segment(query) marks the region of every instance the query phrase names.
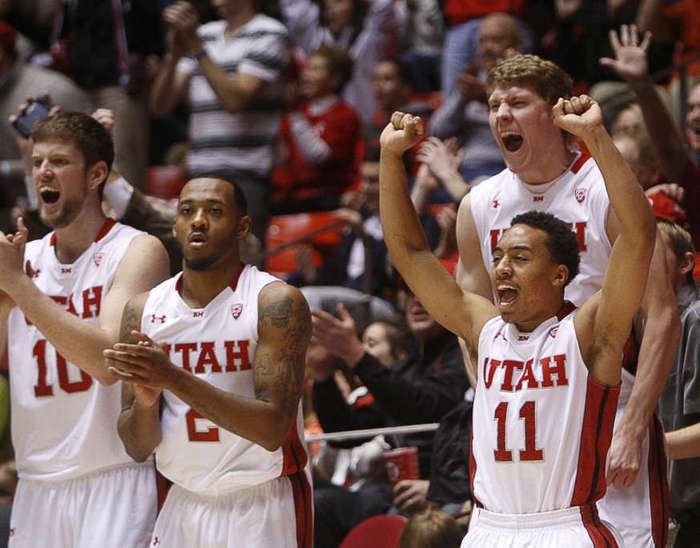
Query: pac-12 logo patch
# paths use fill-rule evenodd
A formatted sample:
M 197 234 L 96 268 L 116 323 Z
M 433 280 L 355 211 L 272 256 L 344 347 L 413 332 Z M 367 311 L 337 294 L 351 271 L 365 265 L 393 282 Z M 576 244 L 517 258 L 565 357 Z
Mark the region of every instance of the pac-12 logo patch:
M 238 319 L 240 316 L 242 312 L 243 307 L 242 303 L 239 303 L 232 305 L 231 310 L 232 315 L 234 319 Z
M 96 266 L 100 266 L 101 263 L 103 259 L 104 255 L 103 253 L 95 253 L 93 259 Z
M 586 197 L 587 189 L 583 188 L 584 189 L 576 189 L 575 194 L 576 201 L 580 203 L 584 201 Z

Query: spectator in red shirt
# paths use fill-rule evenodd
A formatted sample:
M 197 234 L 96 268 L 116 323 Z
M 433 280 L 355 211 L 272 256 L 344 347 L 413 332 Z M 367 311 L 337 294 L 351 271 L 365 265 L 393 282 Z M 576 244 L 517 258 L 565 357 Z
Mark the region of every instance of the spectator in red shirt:
M 310 56 L 302 73 L 301 92 L 305 102 L 283 118 L 281 129 L 282 143 L 286 150 L 286 160 L 278 173 L 276 184 L 281 189 L 274 200 L 273 209 L 276 213 L 290 213 L 336 209 L 340 204 L 340 196 L 357 180 L 357 168 L 356 153 L 360 136 L 360 122 L 355 110 L 340 99 L 339 94 L 352 74 L 352 61 L 344 50 L 324 45 Z

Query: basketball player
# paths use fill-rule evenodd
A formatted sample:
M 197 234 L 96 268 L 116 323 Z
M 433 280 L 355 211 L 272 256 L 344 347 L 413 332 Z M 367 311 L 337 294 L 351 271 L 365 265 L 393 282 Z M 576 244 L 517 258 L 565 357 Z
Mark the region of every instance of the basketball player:
M 619 221 L 610 207 L 599 167 L 590 155 L 570 149 L 563 131 L 553 123 L 551 109 L 558 98 L 571 96 L 571 80 L 558 66 L 534 56 L 522 55 L 502 61 L 490 73 L 487 81 L 491 128 L 509 168 L 474 188 L 461 204 L 458 213 L 457 232 L 461 261 L 457 279 L 463 288 L 489 298 L 493 297 L 488 275 L 493 259 L 493 248 L 514 215 L 533 209 L 551 213 L 568 223 L 577 237 L 582 251 L 580 273 L 566 289 L 566 298 L 579 307 L 601 287 L 611 248 L 619 232 Z M 599 505 L 601 516 L 619 528 L 627 546 L 664 548 L 667 533 L 668 491 L 662 429 L 653 413 L 676 353 L 680 329 L 673 291 L 662 260 L 664 254 L 656 252 L 641 309 L 646 318 L 635 380 L 633 359 L 628 366 L 632 371 L 623 370 L 623 381 L 607 472 L 608 490 Z
M 167 254 L 158 239 L 104 217 L 99 199 L 114 156 L 112 140 L 105 128 L 91 117 L 76 113 L 59 113 L 35 124 L 33 135 L 33 173 L 41 220 L 55 230 L 40 240 L 26 243 L 27 232 L 21 220 L 16 235 L 0 235 L 0 354 L 8 349 L 11 387 L 12 437 L 19 479 L 11 516 L 9 545 L 13 548 L 47 546 L 68 548 L 101 546 L 117 548 L 147 546 L 143 538 L 152 532 L 156 510 L 156 489 L 153 463 L 135 464 L 123 449 L 114 427 L 120 410 L 120 387 L 116 376 L 105 367 L 101 351 L 118 341 L 121 314 L 125 302 L 132 296 L 155 285 L 167 277 L 169 269 Z
M 106 362 L 125 383 L 118 431 L 130 455 L 141 462 L 155 450 L 158 470 L 174 483 L 156 522 L 152 543 L 171 548 L 201 546 L 232 547 L 310 547 L 312 539 L 311 491 L 305 468 L 307 460 L 300 403 L 306 347 L 310 338 L 310 314 L 304 296 L 296 289 L 240 261 L 239 243 L 252 225 L 241 190 L 231 182 L 213 178 L 197 178 L 189 181 L 181 191 L 174 231 L 184 256 L 182 273 L 133 299 L 126 305 L 122 321 L 122 342 L 105 351 Z
M 644 290 L 655 237 L 655 221 L 646 198 L 603 127 L 600 109 L 587 95 L 559 101 L 552 111 L 556 125 L 582 138 L 601 168 L 610 199 L 622 229 L 613 248 L 602 289 L 579 309 L 564 299 L 564 288 L 578 272 L 579 258 L 577 238 L 564 222 L 546 213 L 533 211 L 514 217 L 510 228 L 499 239 L 493 253 L 492 288 L 496 296 L 496 307 L 490 300 L 460 288 L 431 253 L 409 199 L 401 154 L 422 138 L 422 121 L 412 116 L 396 112 L 381 136 L 380 213 L 391 259 L 428 312 L 465 341 L 472 363 L 479 363 L 474 409 L 472 451 L 472 490 L 476 503 L 469 530 L 461 546 L 536 546 L 541 547 L 619 545 L 612 529 L 598 519 L 595 503 L 605 492 L 603 469 L 611 437 L 620 380 L 622 350 Z

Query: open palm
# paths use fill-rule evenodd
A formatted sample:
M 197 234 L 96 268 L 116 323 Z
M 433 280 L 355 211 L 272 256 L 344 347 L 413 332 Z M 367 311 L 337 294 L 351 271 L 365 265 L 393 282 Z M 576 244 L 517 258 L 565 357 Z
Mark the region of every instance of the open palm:
M 630 84 L 635 84 L 648 78 L 648 70 L 647 53 L 652 35 L 647 31 L 640 44 L 636 25 L 622 25 L 619 36 L 614 30 L 610 30 L 610 38 L 611 46 L 615 55 L 615 59 L 605 58 L 600 58 L 600 64 L 609 67 Z

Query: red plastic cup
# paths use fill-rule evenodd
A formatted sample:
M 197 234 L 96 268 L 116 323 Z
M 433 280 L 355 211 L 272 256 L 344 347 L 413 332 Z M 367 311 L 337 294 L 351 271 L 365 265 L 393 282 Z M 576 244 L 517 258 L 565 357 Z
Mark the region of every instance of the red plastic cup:
M 413 479 L 419 479 L 418 450 L 417 446 L 410 446 L 384 451 L 385 463 L 388 476 L 393 486 L 398 482 L 402 480 Z

